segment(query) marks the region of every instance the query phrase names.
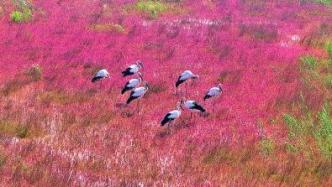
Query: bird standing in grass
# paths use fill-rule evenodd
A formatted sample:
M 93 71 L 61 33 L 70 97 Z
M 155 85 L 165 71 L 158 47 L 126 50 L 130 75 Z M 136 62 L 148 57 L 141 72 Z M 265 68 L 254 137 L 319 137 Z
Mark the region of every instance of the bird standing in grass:
M 184 106 L 186 108 L 193 112 L 199 112 L 203 113 L 207 111 L 199 104 L 196 101 L 192 100 L 186 100 L 184 97 L 181 101 L 181 102 Z M 190 120 L 192 117 L 192 112 L 191 115 Z
M 219 84 L 215 87 L 213 87 L 209 89 L 204 97 L 204 101 L 210 98 L 219 96 L 222 92 L 223 90 L 222 91 L 222 86 L 223 85 Z
M 141 73 L 139 72 L 137 73 L 138 77 L 139 78 L 131 79 L 126 83 L 121 92 L 121 94 L 125 94 L 124 93 L 135 88 L 143 81 L 143 77 Z
M 100 88 L 102 85 L 102 80 L 106 78 L 110 78 L 109 72 L 105 69 L 102 69 L 98 71 L 91 80 L 91 82 L 95 83 L 96 81 L 100 81 Z
M 143 64 L 141 60 L 137 60 L 139 61 L 136 61 L 136 63 L 131 65 L 126 69 L 123 71 L 122 72 L 123 77 L 124 77 L 136 74 L 142 67 L 143 69 Z
M 168 124 L 168 128 L 170 126 L 171 122 L 172 122 L 178 118 L 180 117 L 182 108 L 181 105 L 181 104 L 179 101 L 177 104 L 177 109 L 169 112 L 167 113 L 161 122 L 161 126 L 165 126 L 163 125 Z
M 189 100 L 183 99 L 182 101 L 184 106 L 186 106 L 184 107 L 192 111 L 205 112 L 206 110 L 199 104 L 195 101 L 193 100 Z
M 199 76 L 194 74 L 189 70 L 185 70 L 178 78 L 175 85 L 177 89 L 182 83 L 184 83 L 186 81 L 190 79 L 194 80 L 198 78 L 199 78 Z M 187 90 L 188 90 L 186 86 L 186 96 L 187 94 Z
M 126 102 L 126 104 L 129 104 L 134 100 L 138 99 L 142 98 L 147 91 L 148 91 L 149 87 L 147 83 L 146 84 L 145 82 L 143 87 L 139 87 L 132 90 L 129 97 Z M 139 113 L 139 100 L 138 100 L 137 105 L 137 110 Z
M 219 83 L 217 86 L 210 88 L 207 92 L 204 97 L 204 101 L 208 100 L 206 99 L 214 98 L 218 97 L 223 92 L 222 87 L 221 83 L 220 85 Z M 216 105 L 217 104 L 213 103 L 213 112 L 214 114 L 214 110 Z
M 178 80 L 176 82 L 176 87 L 177 87 L 181 84 L 190 79 L 194 79 L 193 80 L 198 78 L 199 76 L 194 74 L 189 70 L 185 70 L 178 78 Z

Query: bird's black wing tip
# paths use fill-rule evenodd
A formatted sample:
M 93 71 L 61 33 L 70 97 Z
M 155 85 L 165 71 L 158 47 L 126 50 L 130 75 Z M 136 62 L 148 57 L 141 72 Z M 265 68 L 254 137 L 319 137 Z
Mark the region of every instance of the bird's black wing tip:
M 209 95 L 205 95 L 204 97 L 204 101 L 210 98 L 210 96 Z
M 124 77 L 134 74 L 131 72 L 130 73 L 130 68 L 125 69 L 127 70 L 122 71 L 123 78 Z
M 99 80 L 100 79 L 102 78 L 98 77 L 93 77 L 91 80 L 92 84 L 93 83 Z
M 127 91 L 128 91 L 127 87 L 126 86 L 122 89 L 121 93 L 122 95 Z
M 180 87 L 178 86 L 184 82 L 185 81 L 178 80 L 175 85 L 176 87 Z
M 139 97 L 136 97 L 130 96 L 127 101 L 126 104 L 130 104 L 131 102 L 137 98 Z
M 168 117 L 172 114 L 169 113 L 167 114 L 166 115 L 161 122 L 161 126 L 163 126 L 167 123 L 171 121 L 171 120 L 173 120 Z

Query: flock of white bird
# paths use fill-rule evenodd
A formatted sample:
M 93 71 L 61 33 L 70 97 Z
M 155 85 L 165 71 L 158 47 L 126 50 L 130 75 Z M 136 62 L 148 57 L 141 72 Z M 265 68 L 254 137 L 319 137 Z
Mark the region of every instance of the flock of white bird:
M 149 86 L 143 79 L 143 75 L 139 72 L 143 67 L 143 62 L 139 60 L 135 62 L 137 63 L 131 65 L 125 69 L 122 73 L 123 77 L 125 77 L 133 75 L 137 75 L 137 78 L 130 79 L 124 86 L 121 92 L 123 94 L 128 91 L 131 91 L 129 96 L 125 104 L 129 104 L 133 101 L 137 99 L 138 100 L 143 97 L 148 90 Z M 169 128 L 170 124 L 181 116 L 181 112 L 183 109 L 183 107 L 193 112 L 201 112 L 203 113 L 207 111 L 199 104 L 194 100 L 187 100 L 183 97 L 177 104 L 176 109 L 171 111 L 167 113 L 161 121 L 161 126 L 168 124 Z M 199 76 L 194 74 L 189 70 L 185 70 L 178 78 L 175 84 L 176 89 L 183 83 L 189 80 L 194 80 L 199 78 Z M 204 97 L 204 101 L 211 98 L 216 98 L 223 92 L 221 84 L 218 85 L 209 89 L 206 93 Z M 94 76 L 91 81 L 93 82 L 100 81 L 100 83 L 103 79 L 110 78 L 109 72 L 105 69 L 100 69 Z M 142 82 L 144 86 L 138 87 Z

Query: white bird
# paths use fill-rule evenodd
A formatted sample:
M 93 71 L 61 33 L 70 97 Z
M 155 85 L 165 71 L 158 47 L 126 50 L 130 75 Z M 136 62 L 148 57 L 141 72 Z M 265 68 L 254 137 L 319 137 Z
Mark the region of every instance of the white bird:
M 142 67 L 143 69 L 143 64 L 141 60 L 137 60 L 135 64 L 130 65 L 128 68 L 123 71 L 122 72 L 123 77 L 126 77 L 127 76 L 136 74 Z
M 200 76 L 194 74 L 189 70 L 185 70 L 178 78 L 178 80 L 176 82 L 176 87 L 177 87 L 181 84 L 188 80 L 189 79 L 196 79 Z
M 143 87 L 139 87 L 132 90 L 130 95 L 126 103 L 128 104 L 132 102 L 133 100 L 142 98 L 146 92 L 147 92 L 149 87 L 147 83 L 145 83 Z
M 138 74 L 139 77 L 134 79 L 131 79 L 126 83 L 121 92 L 121 94 L 125 94 L 124 93 L 137 87 L 143 80 L 142 74 L 139 71 Z
M 186 108 L 192 111 L 205 112 L 206 110 L 199 104 L 195 101 L 194 100 L 190 100 L 182 99 L 182 101 L 181 101 L 185 108 Z
M 110 78 L 109 72 L 105 69 L 102 69 L 98 71 L 94 76 L 91 81 L 91 82 L 95 83 L 94 82 L 107 78 Z
M 192 112 L 198 112 L 203 113 L 207 111 L 199 104 L 196 101 L 192 100 L 187 100 L 184 98 L 182 98 L 181 103 L 183 106 L 184 104 L 184 108 L 189 109 L 187 110 L 192 111 L 190 115 L 190 119 L 191 119 L 193 114 Z
M 220 95 L 223 91 L 222 89 L 222 85 L 220 84 L 219 84 L 215 87 L 210 88 L 204 97 L 204 101 L 212 97 L 216 97 Z
M 168 128 L 170 124 L 170 123 L 180 117 L 181 113 L 181 104 L 179 101 L 177 104 L 177 109 L 175 110 L 173 110 L 167 113 L 161 122 L 161 126 L 163 126 L 168 123 Z

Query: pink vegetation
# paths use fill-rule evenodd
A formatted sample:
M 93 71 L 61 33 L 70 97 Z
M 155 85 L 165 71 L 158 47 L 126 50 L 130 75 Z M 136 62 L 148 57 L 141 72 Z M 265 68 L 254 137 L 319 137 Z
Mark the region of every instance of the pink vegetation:
M 244 1 L 186 1 L 170 4 L 182 8 L 184 12 L 176 13 L 168 11 L 155 18 L 147 17 L 132 9 L 136 1 L 47 1 L 37 0 L 32 2 L 35 9 L 33 19 L 27 23 L 17 24 L 10 21 L 9 13 L 15 8 L 11 3 L 0 3 L 5 13 L 0 19 L 0 87 L 7 85 L 14 79 L 27 79 L 23 74 L 35 63 L 42 68 L 42 80 L 27 83 L 0 99 L 0 120 L 28 125 L 32 129 L 27 139 L 17 139 L 10 136 L 3 136 L 0 145 L 6 154 L 12 155 L 33 172 L 42 179 L 34 181 L 31 177 L 14 176 L 10 165 L 18 166 L 15 159 L 8 161 L 0 175 L 4 176 L 0 181 L 4 185 L 15 182 L 25 185 L 50 184 L 100 186 L 107 185 L 166 185 L 185 186 L 217 184 L 240 185 L 221 173 L 215 174 L 205 172 L 201 159 L 210 151 L 218 147 L 228 146 L 239 147 L 254 143 L 263 136 L 271 135 L 282 138 L 285 134 L 281 127 L 270 127 L 270 120 L 287 109 L 286 103 L 297 99 L 299 86 L 297 67 L 298 56 L 310 52 L 320 54 L 303 43 L 304 39 L 319 25 L 327 23 L 331 17 L 325 7 L 310 3 L 272 2 Z M 211 115 L 197 117 L 190 121 L 187 111 L 169 132 L 158 125 L 165 113 L 173 109 L 180 98 L 174 94 L 174 84 L 179 74 L 187 68 L 200 76 L 194 85 L 189 86 L 189 98 L 194 99 L 205 105 Z M 141 114 L 135 113 L 136 103 L 128 107 L 121 106 L 127 96 L 120 96 L 121 88 L 127 80 L 121 77 L 121 70 L 140 58 L 144 63 L 144 79 L 151 84 L 151 90 L 141 101 Z M 216 105 L 212 106 L 212 102 L 203 103 L 203 96 L 208 89 L 219 83 L 223 84 L 224 93 L 215 101 Z M 108 68 L 112 79 L 104 81 L 102 91 L 89 80 L 99 68 Z M 98 25 L 120 25 L 123 30 L 98 30 Z M 310 14 L 309 10 L 323 14 Z

